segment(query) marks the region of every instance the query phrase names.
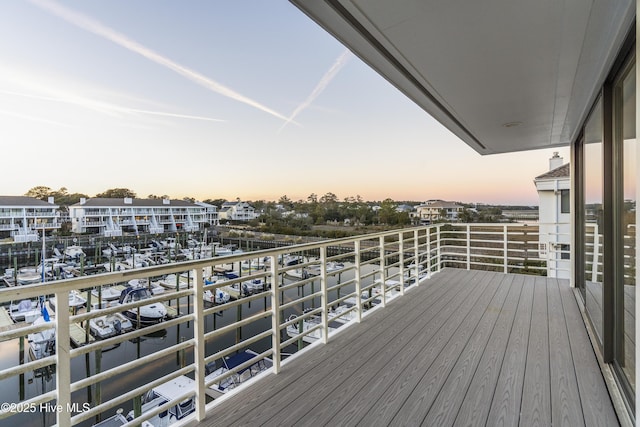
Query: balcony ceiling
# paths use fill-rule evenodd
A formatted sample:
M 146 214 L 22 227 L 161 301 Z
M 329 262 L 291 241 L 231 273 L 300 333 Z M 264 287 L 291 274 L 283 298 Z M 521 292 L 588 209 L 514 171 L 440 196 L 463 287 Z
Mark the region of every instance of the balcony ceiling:
M 489 0 L 477 2 L 418 0 L 290 0 L 297 6 L 432 116 L 481 154 L 510 152 L 567 145 L 578 135 L 579 128 L 632 24 L 635 13 L 635 2 L 623 1 L 544 0 L 524 2 Z

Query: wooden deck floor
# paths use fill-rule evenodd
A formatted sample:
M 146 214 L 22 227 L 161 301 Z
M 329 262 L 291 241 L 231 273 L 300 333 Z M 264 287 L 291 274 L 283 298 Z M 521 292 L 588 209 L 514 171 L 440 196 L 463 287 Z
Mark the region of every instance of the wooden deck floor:
M 318 347 L 284 365 L 279 375 L 270 375 L 210 411 L 200 426 L 262 425 L 273 426 L 327 425 L 336 426 L 414 426 L 476 425 L 481 426 L 584 425 L 616 426 L 618 422 L 573 294 L 567 283 L 540 277 L 451 269 L 445 269 L 404 297 L 391 301 L 386 308 L 372 313 L 359 324 L 348 328 L 333 338 L 328 345 Z

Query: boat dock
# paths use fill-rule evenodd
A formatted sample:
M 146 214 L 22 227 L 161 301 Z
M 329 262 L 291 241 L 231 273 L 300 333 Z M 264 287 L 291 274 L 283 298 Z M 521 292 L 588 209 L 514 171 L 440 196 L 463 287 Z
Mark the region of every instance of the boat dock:
M 79 323 L 71 323 L 70 326 L 70 338 L 71 342 L 75 347 L 79 347 L 94 342 L 95 340 L 94 336 L 89 333 L 88 335 L 86 331 Z
M 10 330 L 15 329 L 20 327 L 20 324 L 18 324 L 14 323 L 12 318 L 10 316 L 6 308 L 2 307 L 0 310 L 0 332 L 4 332 Z

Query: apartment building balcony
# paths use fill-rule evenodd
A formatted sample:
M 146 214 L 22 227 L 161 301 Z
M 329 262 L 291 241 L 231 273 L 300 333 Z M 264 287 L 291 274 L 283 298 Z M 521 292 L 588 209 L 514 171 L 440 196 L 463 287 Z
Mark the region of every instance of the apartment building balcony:
M 36 297 L 45 293 L 56 295 L 56 355 L 0 369 L 0 390 L 16 386 L 24 376 L 37 369 L 55 367 L 55 389 L 23 398 L 22 405 L 38 405 L 54 401 L 58 405 L 81 401 L 101 390 L 100 399 L 91 398 L 88 409 L 74 412 L 62 411 L 51 416 L 50 423 L 65 426 L 97 422 L 96 416 L 109 417 L 120 407 L 131 408 L 137 424 L 163 413 L 190 398 L 195 411 L 180 421 L 181 425 L 353 425 L 360 422 L 366 425 L 624 425 L 619 399 L 611 397 L 583 319 L 581 302 L 566 280 L 547 277 L 546 260 L 537 254 L 538 225 L 455 224 L 420 227 L 118 272 L 0 290 L 0 302 Z M 68 293 L 163 275 L 187 278 L 170 289 L 147 300 L 99 311 L 69 315 Z M 70 343 L 70 326 L 103 315 L 154 303 L 179 307 L 179 314 L 161 323 L 102 340 L 91 341 L 75 349 Z M 137 359 L 127 355 L 122 363 L 84 371 L 84 362 L 106 349 L 112 357 L 122 344 L 178 328 L 177 340 L 149 345 Z M 143 413 L 134 401 L 149 391 L 184 375 L 195 381 L 169 401 Z M 205 292 L 258 281 L 270 285 L 216 306 L 204 302 Z M 205 378 L 205 365 L 245 349 L 255 350 L 255 356 L 214 380 Z M 222 379 L 240 377 L 253 362 L 267 358 L 273 362 L 270 370 L 222 394 L 209 388 Z M 210 281 L 210 273 L 253 262 L 262 268 L 226 281 Z M 22 325 L 0 331 L 0 344 L 51 326 Z M 0 419 L 19 424 L 27 414 L 0 410 Z M 288 267 L 282 261 L 288 257 L 301 261 Z

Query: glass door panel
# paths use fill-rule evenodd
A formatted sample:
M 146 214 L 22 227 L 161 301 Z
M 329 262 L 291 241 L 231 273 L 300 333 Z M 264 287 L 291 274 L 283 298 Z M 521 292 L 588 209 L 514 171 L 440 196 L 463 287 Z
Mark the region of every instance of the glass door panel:
M 604 183 L 603 174 L 603 128 L 602 101 L 599 100 L 585 125 L 584 134 L 584 155 L 583 159 L 584 181 L 583 185 L 584 191 L 583 197 L 584 203 L 584 263 L 583 267 L 584 287 L 584 298 L 586 310 L 597 336 L 600 346 L 602 346 L 603 340 L 603 252 L 604 245 L 603 232 L 603 187 Z
M 636 133 L 636 82 L 635 65 L 626 71 L 616 85 L 614 91 L 614 129 L 615 141 L 622 156 L 621 192 L 622 198 L 618 203 L 620 214 L 620 227 L 617 232 L 618 242 L 617 246 L 620 256 L 615 257 L 619 273 L 616 282 L 615 327 L 615 357 L 617 365 L 633 394 L 635 394 L 635 306 L 638 236 L 636 231 L 637 217 L 636 203 L 639 189 L 637 168 L 639 160 L 640 151 L 637 146 Z

